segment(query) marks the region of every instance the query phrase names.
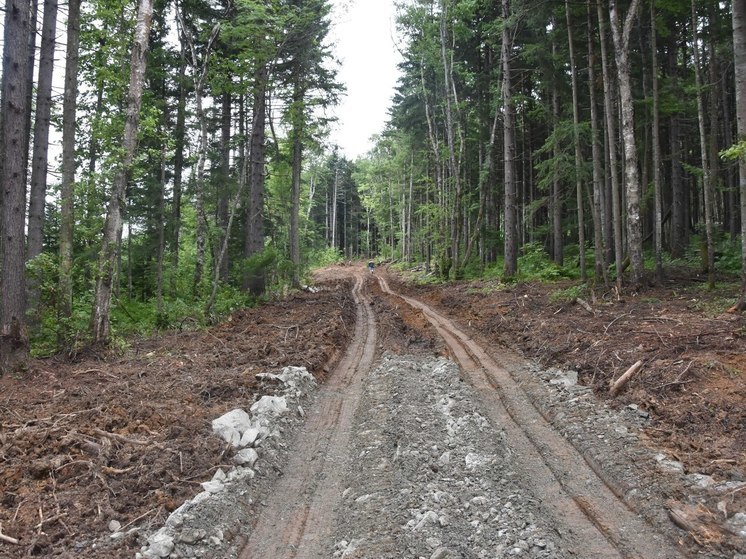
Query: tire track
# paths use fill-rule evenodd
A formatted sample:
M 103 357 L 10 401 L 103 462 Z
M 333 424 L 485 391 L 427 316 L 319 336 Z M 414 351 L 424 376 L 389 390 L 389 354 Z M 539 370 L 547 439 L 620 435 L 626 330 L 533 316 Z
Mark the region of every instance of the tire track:
M 248 540 L 239 554 L 239 559 L 278 559 L 326 557 L 326 548 L 334 528 L 335 512 L 341 498 L 339 487 L 342 480 L 351 431 L 350 425 L 362 393 L 362 381 L 373 364 L 377 336 L 375 319 L 368 296 L 363 292 L 364 276 L 356 272 L 352 295 L 357 307 L 355 330 L 351 344 L 338 365 L 319 392 L 317 399 L 302 428 L 292 443 L 292 448 L 296 449 L 283 473 L 283 479 L 267 502 Z
M 412 307 L 420 310 L 441 336 L 484 402 L 491 420 L 504 429 L 507 443 L 514 452 L 515 463 L 523 472 L 537 496 L 553 519 L 566 547 L 578 556 L 596 559 L 672 559 L 686 557 L 685 553 L 628 508 L 593 470 L 576 449 L 555 430 L 534 407 L 527 395 L 506 369 L 498 365 L 477 343 L 445 317 L 420 301 L 394 292 L 380 275 L 378 281 L 383 291 L 400 298 Z

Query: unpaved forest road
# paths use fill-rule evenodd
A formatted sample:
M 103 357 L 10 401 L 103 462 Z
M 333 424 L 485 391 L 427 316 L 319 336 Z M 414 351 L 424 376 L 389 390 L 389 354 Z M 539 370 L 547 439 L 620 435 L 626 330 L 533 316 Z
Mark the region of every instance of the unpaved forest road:
M 466 381 L 461 383 L 456 368 L 444 361 L 417 355 L 384 358 L 376 362 L 376 318 L 372 301 L 373 277 L 356 268 L 353 294 L 358 309 L 354 341 L 321 391 L 302 428 L 290 445 L 294 451 L 238 557 L 242 558 L 411 557 L 555 557 L 669 559 L 686 556 L 686 550 L 674 542 L 664 522 L 655 529 L 616 494 L 620 489 L 608 486 L 583 457 L 536 410 L 518 382 L 477 343 L 446 318 L 417 300 L 402 296 L 403 302 L 421 311 L 443 339 Z M 382 292 L 395 296 L 384 278 L 375 276 Z

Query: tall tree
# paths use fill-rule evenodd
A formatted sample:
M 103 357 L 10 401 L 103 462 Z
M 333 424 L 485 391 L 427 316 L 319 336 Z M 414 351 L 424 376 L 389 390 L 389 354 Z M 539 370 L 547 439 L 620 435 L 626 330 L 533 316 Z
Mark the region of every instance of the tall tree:
M 64 96 L 63 102 L 62 173 L 60 200 L 59 283 L 58 315 L 61 320 L 61 330 L 58 336 L 61 345 L 65 345 L 69 342 L 68 319 L 72 316 L 73 290 L 72 270 L 73 265 L 74 219 L 74 191 L 76 167 L 75 150 L 77 124 L 76 119 L 77 106 L 80 26 L 80 0 L 69 0 L 68 6 Z
M 627 241 L 632 272 L 632 284 L 636 289 L 641 285 L 644 269 L 642 244 L 642 225 L 640 211 L 641 196 L 635 128 L 634 108 L 631 82 L 629 57 L 630 51 L 630 36 L 639 8 L 640 0 L 632 0 L 622 27 L 617 0 L 610 0 L 610 17 L 612 34 L 614 45 L 620 96 L 621 122 L 624 145 L 625 162 L 627 225 Z M 616 272 L 621 275 L 621 268 Z
M 44 0 L 44 18 L 43 16 L 41 49 L 39 57 L 39 72 L 37 88 L 35 117 L 28 217 L 27 260 L 31 261 L 41 254 L 43 246 L 44 211 L 47 185 L 48 155 L 50 120 L 52 104 L 52 82 L 54 63 L 57 11 L 58 9 L 57 0 Z M 39 300 L 38 285 L 29 283 L 29 309 L 37 309 Z
M 518 231 L 517 185 L 516 176 L 516 141 L 515 134 L 516 120 L 511 77 L 512 68 L 511 64 L 513 47 L 512 42 L 513 31 L 510 22 L 511 15 L 510 0 L 502 0 L 502 15 L 503 21 L 502 44 L 502 65 L 503 73 L 502 88 L 503 110 L 504 170 L 504 217 L 505 227 L 504 256 L 504 275 L 508 278 L 513 277 L 517 272 L 518 242 L 519 244 Z
M 57 13 L 57 0 L 45 0 L 41 48 L 39 62 L 39 74 L 37 86 L 36 107 L 30 189 L 27 252 L 27 257 L 30 261 L 42 252 L 43 237 L 44 208 L 47 183 L 48 155 L 48 143 L 52 102 L 52 81 L 54 65 L 55 42 Z
M 24 365 L 28 357 L 29 343 L 25 315 L 26 276 L 25 271 L 25 222 L 27 161 L 26 130 L 30 112 L 27 72 L 29 61 L 30 5 L 29 0 L 8 0 L 6 4 L 1 102 L 2 118 L 2 131 L 0 135 L 3 157 L 2 170 L 0 176 L 0 232 L 0 288 L 2 292 L 0 299 L 0 374 L 13 371 Z
M 579 262 L 581 279 L 585 284 L 587 280 L 586 259 L 584 205 L 583 201 L 582 158 L 580 139 L 580 125 L 577 77 L 573 40 L 573 35 L 570 6 L 569 0 L 565 1 L 565 7 L 568 37 L 568 41 L 571 77 L 573 114 L 573 137 L 574 143 L 576 193 L 578 220 L 578 232 Z
M 702 182 L 704 197 L 706 268 L 708 276 L 708 283 L 710 288 L 714 288 L 714 255 L 713 194 L 711 169 L 708 154 L 708 144 L 705 123 L 705 116 L 702 70 L 700 66 L 700 50 L 698 32 L 698 21 L 695 0 L 691 1 L 691 16 L 695 77 L 697 93 L 696 92 L 700 145 L 701 163 L 703 175 Z
M 738 136 L 738 141 L 742 143 L 746 142 L 746 3 L 742 0 L 735 0 L 732 4 L 732 19 L 735 80 L 736 109 Z M 736 307 L 740 310 L 746 309 L 746 150 L 739 156 L 739 181 L 742 249 L 741 254 L 741 298 Z
M 152 22 L 153 0 L 140 0 L 138 10 L 130 67 L 130 76 L 124 133 L 122 144 L 123 154 L 122 159 L 116 170 L 108 205 L 98 266 L 91 322 L 92 335 L 94 343 L 108 343 L 110 335 L 110 310 L 114 272 L 114 265 L 119 252 L 123 222 L 122 215 L 126 205 L 126 190 L 137 147 L 137 139 L 150 30 Z

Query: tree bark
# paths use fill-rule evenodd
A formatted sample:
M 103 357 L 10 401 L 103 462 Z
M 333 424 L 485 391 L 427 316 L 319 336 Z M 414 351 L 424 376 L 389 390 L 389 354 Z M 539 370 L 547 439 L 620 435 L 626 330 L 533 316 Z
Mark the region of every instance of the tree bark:
M 640 288 L 644 271 L 644 264 L 642 246 L 642 227 L 640 213 L 640 186 L 636 140 L 634 109 L 630 75 L 629 52 L 629 37 L 639 8 L 640 0 L 632 0 L 623 27 L 620 24 L 617 0 L 611 0 L 610 5 L 610 20 L 614 44 L 620 95 L 620 103 L 622 118 L 622 131 L 624 143 L 626 187 L 627 233 L 627 241 L 631 266 L 633 288 Z
M 552 233 L 552 250 L 553 262 L 559 266 L 563 266 L 564 262 L 564 249 L 562 219 L 562 185 L 559 174 L 560 146 L 558 141 L 554 141 L 553 154 L 554 159 L 553 168 L 552 188 L 550 200 L 550 214 Z M 559 92 L 557 87 L 552 87 L 552 109 L 553 127 L 556 132 L 559 125 L 560 117 L 560 105 Z M 552 42 L 552 56 L 556 57 L 556 42 L 553 37 Z
M 246 231 L 245 256 L 249 258 L 262 252 L 264 248 L 264 206 L 266 149 L 265 145 L 266 133 L 266 94 L 268 75 L 268 68 L 260 65 L 255 74 L 253 109 L 253 116 L 249 157 L 249 188 L 250 188 Z M 265 275 L 263 269 L 250 270 L 244 278 L 244 288 L 257 297 L 265 292 Z
M 300 258 L 300 233 L 299 229 L 300 223 L 299 219 L 300 209 L 300 190 L 303 146 L 302 133 L 302 115 L 295 114 L 292 133 L 292 167 L 290 228 L 289 233 L 291 261 L 293 265 L 292 282 L 293 287 L 299 287 L 301 263 Z M 294 95 L 295 110 L 300 111 L 303 93 L 297 89 Z
M 30 110 L 28 92 L 27 67 L 29 59 L 30 7 L 28 0 L 7 0 L 4 37 L 2 88 L 2 135 L 3 161 L 1 178 L 2 202 L 0 209 L 0 221 L 2 225 L 2 236 L 0 240 L 0 286 L 2 293 L 0 300 L 0 375 L 17 370 L 25 364 L 28 357 L 29 345 L 25 315 L 26 278 L 25 273 L 25 232 L 26 174 L 28 152 L 25 139 Z
M 705 122 L 705 115 L 702 71 L 700 65 L 700 54 L 695 0 L 691 1 L 691 17 L 694 61 L 695 79 L 697 91 L 697 101 L 698 123 L 700 142 L 701 163 L 703 172 L 703 181 L 705 233 L 706 263 L 709 287 L 713 289 L 715 284 L 714 273 L 714 252 L 713 209 L 713 192 L 708 151 L 708 146 Z
M 513 103 L 511 79 L 512 31 L 508 23 L 510 15 L 510 0 L 502 0 L 502 16 L 504 25 L 502 35 L 502 61 L 503 75 L 502 90 L 504 118 L 504 184 L 505 214 L 504 269 L 503 273 L 506 278 L 512 278 L 517 272 L 518 241 L 517 196 L 517 189 L 515 171 L 516 142 L 515 137 L 515 109 Z
M 650 7 L 651 32 L 652 76 L 653 117 L 652 130 L 653 168 L 654 198 L 654 220 L 655 256 L 656 278 L 660 283 L 663 279 L 663 248 L 662 237 L 663 233 L 662 222 L 662 199 L 661 160 L 660 133 L 660 106 L 658 82 L 658 69 L 655 12 L 655 4 L 651 2 Z
M 171 290 L 175 293 L 179 264 L 180 239 L 181 225 L 181 206 L 184 158 L 186 128 L 186 102 L 187 96 L 185 47 L 182 42 L 180 49 L 180 59 L 178 85 L 179 89 L 174 136 L 174 162 L 173 195 L 171 215 L 171 242 L 170 247 L 173 270 Z
M 580 125 L 579 118 L 577 72 L 575 60 L 569 0 L 565 0 L 565 5 L 570 62 L 573 110 L 573 129 L 575 164 L 576 190 L 576 198 L 578 218 L 578 230 L 579 264 L 582 283 L 587 282 L 585 237 L 585 227 L 583 195 L 583 184 L 581 176 L 582 157 L 581 153 L 579 127 Z
M 220 232 L 215 252 L 217 266 L 217 255 L 223 244 L 224 239 L 230 237 L 230 230 L 228 229 L 230 189 L 230 149 L 232 110 L 232 100 L 230 92 L 223 92 L 222 97 L 220 150 L 220 180 L 217 185 L 218 193 L 218 206 L 217 219 Z M 221 260 L 219 268 L 219 277 L 221 281 L 227 282 L 230 264 L 227 251 Z
M 58 308 L 58 315 L 60 319 L 60 330 L 58 336 L 58 344 L 61 348 L 67 346 L 70 341 L 69 319 L 72 315 L 72 302 L 73 298 L 72 279 L 74 221 L 74 192 L 76 168 L 75 150 L 76 134 L 76 119 L 78 84 L 80 24 L 80 8 L 81 0 L 69 0 L 68 7 L 65 79 L 63 105 L 62 172 L 60 199 L 59 285 Z
M 31 261 L 42 253 L 43 246 L 43 233 L 45 202 L 47 183 L 49 131 L 52 102 L 52 82 L 54 62 L 57 10 L 57 0 L 45 0 L 44 7 L 41 48 L 39 60 L 39 74 L 37 87 L 36 108 L 29 203 L 28 221 L 27 260 Z M 40 299 L 38 280 L 29 281 L 28 300 L 31 320 L 37 323 L 39 319 L 36 315 Z
M 601 277 L 605 285 L 609 284 L 608 279 L 605 245 L 608 240 L 604 238 L 605 225 L 603 198 L 604 187 L 602 153 L 599 143 L 599 133 L 597 99 L 595 80 L 595 55 L 593 45 L 594 40 L 591 13 L 591 1 L 587 1 L 588 55 L 588 80 L 590 109 L 593 186 L 592 215 L 594 232 L 595 275 L 597 283 Z
M 746 3 L 742 0 L 735 0 L 732 6 L 732 20 L 735 78 L 736 110 L 738 137 L 739 142 L 746 141 Z M 741 243 L 746 245 L 746 156 L 742 155 L 739 159 L 739 181 L 741 228 Z M 746 247 L 742 247 L 741 292 L 741 304 L 746 303 Z
M 110 337 L 110 310 L 114 272 L 114 265 L 118 254 L 123 223 L 122 214 L 126 205 L 126 190 L 137 147 L 137 138 L 150 30 L 152 22 L 153 0 L 140 0 L 139 4 L 131 62 L 125 125 L 122 144 L 123 156 L 115 172 L 104 227 L 101 251 L 99 257 L 91 323 L 92 336 L 94 344 L 107 344 Z
M 609 65 L 606 44 L 606 31 L 605 18 L 600 0 L 597 0 L 597 9 L 599 25 L 599 32 L 604 90 L 604 100 L 606 131 L 606 139 L 609 158 L 609 173 L 611 181 L 611 200 L 616 276 L 616 287 L 619 292 L 622 286 L 624 249 L 621 213 L 621 189 L 619 181 L 619 168 L 616 143 L 617 143 L 616 113 L 612 97 L 613 87 L 613 81 Z

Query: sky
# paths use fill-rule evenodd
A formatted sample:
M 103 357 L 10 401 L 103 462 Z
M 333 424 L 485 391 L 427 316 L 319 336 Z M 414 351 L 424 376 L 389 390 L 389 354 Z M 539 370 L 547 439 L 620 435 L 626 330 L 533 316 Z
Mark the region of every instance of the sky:
M 395 32 L 395 15 L 394 0 L 333 0 L 333 6 L 331 38 L 336 56 L 342 63 L 337 79 L 345 85 L 347 92 L 334 112 L 339 121 L 334 125 L 331 141 L 339 146 L 341 152 L 349 158 L 353 159 L 364 154 L 373 147 L 369 137 L 381 133 L 388 118 L 387 111 L 394 93 L 398 72 L 396 66 L 400 58 L 394 42 Z

